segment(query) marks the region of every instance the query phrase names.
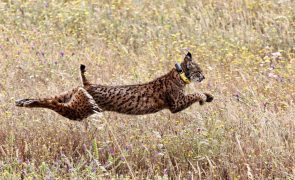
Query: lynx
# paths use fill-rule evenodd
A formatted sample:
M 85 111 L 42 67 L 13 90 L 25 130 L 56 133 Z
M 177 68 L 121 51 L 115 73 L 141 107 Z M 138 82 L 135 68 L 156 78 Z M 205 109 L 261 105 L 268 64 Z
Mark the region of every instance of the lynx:
M 154 113 L 164 109 L 169 109 L 172 113 L 176 113 L 185 109 L 197 101 L 201 106 L 206 102 L 210 102 L 213 100 L 213 96 L 207 93 L 198 93 L 185 95 L 184 90 L 185 86 L 192 81 L 195 82 L 200 82 L 205 79 L 201 69 L 193 60 L 190 52 L 188 52 L 181 64 L 177 64 L 176 67 L 166 74 L 150 82 L 142 84 L 117 86 L 110 86 L 95 84 L 91 83 L 85 76 L 86 68 L 84 65 L 80 65 L 81 76 L 83 84 L 83 87 L 77 87 L 70 91 L 65 92 L 59 95 L 48 98 L 38 99 L 22 99 L 16 101 L 16 106 L 33 108 L 34 107 L 48 108 L 72 120 L 81 120 L 97 112 L 108 111 L 114 111 L 120 113 L 135 115 L 140 115 Z

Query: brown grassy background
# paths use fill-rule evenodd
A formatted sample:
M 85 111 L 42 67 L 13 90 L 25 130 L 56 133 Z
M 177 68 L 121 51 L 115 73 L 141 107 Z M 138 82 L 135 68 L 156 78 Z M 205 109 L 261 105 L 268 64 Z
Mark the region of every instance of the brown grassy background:
M 117 1 L 86 1 L 79 0 L 49 1 L 23 1 L 12 0 L 0 2 L 0 122 L 0 175 L 2 179 L 36 178 L 41 179 L 60 178 L 80 179 L 115 178 L 143 178 L 162 179 L 173 178 L 206 179 L 295 179 L 295 113 L 294 108 L 295 84 L 295 51 L 294 47 L 295 27 L 294 0 L 275 1 L 247 0 L 227 1 L 223 0 L 197 1 L 188 0 L 148 1 L 137 0 Z M 199 84 L 188 85 L 187 92 L 211 92 L 215 97 L 214 102 L 203 106 L 196 104 L 178 114 L 172 114 L 166 110 L 154 114 L 142 116 L 131 116 L 108 112 L 87 119 L 82 122 L 69 121 L 49 110 L 18 108 L 14 106 L 14 101 L 19 98 L 42 97 L 58 93 L 80 85 L 78 68 L 82 62 L 87 66 L 89 78 L 94 82 L 111 85 L 132 84 L 146 82 L 164 74 L 174 67 L 174 63 L 182 58 L 187 49 L 191 51 L 194 59 L 204 69 L 206 80 Z

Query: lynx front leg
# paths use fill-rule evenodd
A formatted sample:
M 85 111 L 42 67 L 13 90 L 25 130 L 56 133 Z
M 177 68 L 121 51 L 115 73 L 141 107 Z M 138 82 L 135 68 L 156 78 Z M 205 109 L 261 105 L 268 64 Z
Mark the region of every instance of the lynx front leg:
M 171 95 L 169 99 L 171 100 L 169 108 L 172 113 L 176 113 L 185 109 L 191 105 L 196 102 L 199 102 L 200 105 L 203 105 L 205 101 L 206 102 L 210 102 L 213 100 L 213 96 L 209 94 L 205 93 L 206 94 L 199 93 L 187 95 L 182 94 L 184 93 L 180 93 L 176 95 Z
M 83 88 L 79 87 L 71 91 L 63 93 L 61 95 L 53 97 L 54 98 L 34 99 L 24 99 L 16 101 L 16 106 L 23 107 L 27 107 L 32 108 L 36 107 L 43 108 L 47 108 L 53 110 L 63 116 L 68 118 L 72 120 L 80 120 L 89 116 L 95 113 L 96 112 L 100 112 L 102 111 L 97 105 L 91 95 Z

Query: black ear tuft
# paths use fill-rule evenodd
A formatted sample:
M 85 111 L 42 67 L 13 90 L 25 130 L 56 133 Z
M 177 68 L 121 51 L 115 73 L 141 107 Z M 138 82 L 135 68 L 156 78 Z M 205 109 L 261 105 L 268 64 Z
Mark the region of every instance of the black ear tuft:
M 192 56 L 190 52 L 188 52 L 185 57 L 184 60 L 184 62 L 188 63 L 186 62 L 192 61 Z
M 192 56 L 190 52 L 188 52 L 186 56 L 190 58 L 191 60 L 192 58 Z
M 190 61 L 192 61 L 192 54 L 189 52 L 187 52 L 187 54 L 185 56 L 186 59 Z

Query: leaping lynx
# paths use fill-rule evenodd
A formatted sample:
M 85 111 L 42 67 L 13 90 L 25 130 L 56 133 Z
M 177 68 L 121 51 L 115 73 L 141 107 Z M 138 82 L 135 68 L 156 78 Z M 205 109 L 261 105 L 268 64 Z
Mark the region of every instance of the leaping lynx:
M 206 102 L 210 102 L 214 99 L 212 95 L 205 93 L 198 93 L 186 95 L 184 93 L 185 86 L 192 81 L 196 82 L 200 82 L 205 79 L 199 66 L 192 60 L 192 56 L 190 52 L 188 52 L 182 63 L 174 68 L 166 74 L 150 82 L 144 84 L 117 86 L 111 86 L 92 84 L 85 76 L 86 67 L 83 65 L 80 66 L 83 87 L 77 87 L 70 91 L 65 92 L 59 95 L 48 98 L 36 99 L 22 99 L 16 101 L 16 106 L 33 108 L 34 107 L 49 108 L 63 116 L 73 120 L 81 120 L 97 112 L 108 111 L 113 111 L 126 114 L 140 115 L 158 112 L 163 109 L 168 109 L 173 113 L 181 111 L 198 101 L 201 106 Z

